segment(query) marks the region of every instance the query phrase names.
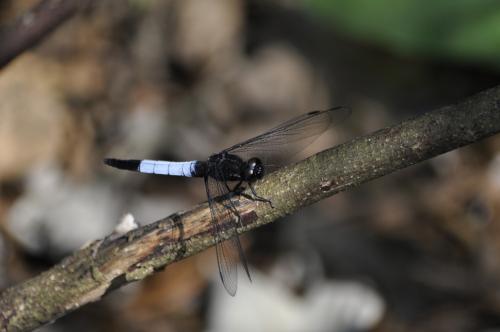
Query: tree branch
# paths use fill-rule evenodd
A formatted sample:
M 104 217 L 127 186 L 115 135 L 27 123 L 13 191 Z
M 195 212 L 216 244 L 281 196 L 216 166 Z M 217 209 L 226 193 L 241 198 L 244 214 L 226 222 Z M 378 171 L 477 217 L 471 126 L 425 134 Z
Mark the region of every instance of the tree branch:
M 47 35 L 73 15 L 80 9 L 88 5 L 93 0 L 78 1 L 80 0 L 42 0 L 28 11 L 21 16 L 7 29 L 0 35 L 0 69 L 5 66 L 17 56 L 26 50 L 34 46 Z
M 265 203 L 253 201 L 241 196 L 237 206 L 242 218 L 243 226 L 237 230 L 241 233 L 274 221 L 303 207 L 352 187 L 492 135 L 500 131 L 500 86 L 471 97 L 456 105 L 445 107 L 399 124 L 353 140 L 318 154 L 267 176 L 255 186 L 259 194 L 272 200 L 274 209 Z M 87 303 L 99 300 L 105 293 L 132 281 L 140 280 L 171 263 L 191 256 L 214 245 L 211 229 L 210 213 L 206 203 L 184 212 L 177 213 L 154 223 L 137 229 L 121 236 L 110 236 L 76 252 L 51 269 L 30 280 L 5 290 L 0 295 L 0 328 L 4 331 L 28 331 L 53 320 Z M 225 220 L 225 238 L 231 237 L 231 220 Z

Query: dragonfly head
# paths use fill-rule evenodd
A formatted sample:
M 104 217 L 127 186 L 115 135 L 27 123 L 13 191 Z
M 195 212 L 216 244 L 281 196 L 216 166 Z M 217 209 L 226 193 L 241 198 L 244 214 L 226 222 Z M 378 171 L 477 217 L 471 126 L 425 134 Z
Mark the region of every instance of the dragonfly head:
M 250 181 L 260 179 L 264 176 L 264 166 L 261 160 L 257 158 L 250 158 L 246 164 L 246 167 L 244 173 L 245 181 Z

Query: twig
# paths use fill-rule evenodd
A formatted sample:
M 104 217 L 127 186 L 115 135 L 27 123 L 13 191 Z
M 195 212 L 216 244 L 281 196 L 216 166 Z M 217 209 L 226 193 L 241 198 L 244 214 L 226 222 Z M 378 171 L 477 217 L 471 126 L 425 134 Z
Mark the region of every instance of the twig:
M 472 97 L 459 104 L 443 108 L 354 140 L 322 152 L 270 175 L 255 186 L 259 194 L 272 200 L 275 208 L 270 208 L 268 204 L 256 202 L 241 197 L 237 207 L 242 217 L 243 226 L 237 230 L 241 233 L 271 222 L 300 208 L 357 185 L 492 135 L 500 131 L 500 86 Z M 51 269 L 30 280 L 6 290 L 0 294 L 0 327 L 2 331 L 28 331 L 53 320 L 87 303 L 99 300 L 105 293 L 130 282 L 142 279 L 173 262 L 193 255 L 215 244 L 211 234 L 210 213 L 206 204 L 201 204 L 188 211 L 177 213 L 164 219 L 132 231 L 120 237 L 109 237 L 75 253 Z M 225 237 L 230 237 L 230 221 L 223 221 L 228 225 Z
M 0 69 L 5 66 L 17 56 L 26 50 L 34 46 L 51 32 L 74 14 L 80 9 L 88 5 L 93 0 L 78 1 L 80 0 L 42 0 L 28 11 L 21 16 L 7 29 L 0 35 Z

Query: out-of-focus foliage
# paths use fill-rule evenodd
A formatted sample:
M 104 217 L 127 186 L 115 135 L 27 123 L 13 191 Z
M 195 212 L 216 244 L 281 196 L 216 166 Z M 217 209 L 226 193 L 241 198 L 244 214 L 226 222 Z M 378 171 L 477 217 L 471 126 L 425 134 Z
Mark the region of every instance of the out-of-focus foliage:
M 500 68 L 500 2 L 495 0 L 444 0 L 432 1 L 410 0 L 307 0 L 308 6 L 314 11 L 337 27 L 343 29 L 355 37 L 374 43 L 380 44 L 400 54 L 417 54 L 473 63 L 486 62 Z

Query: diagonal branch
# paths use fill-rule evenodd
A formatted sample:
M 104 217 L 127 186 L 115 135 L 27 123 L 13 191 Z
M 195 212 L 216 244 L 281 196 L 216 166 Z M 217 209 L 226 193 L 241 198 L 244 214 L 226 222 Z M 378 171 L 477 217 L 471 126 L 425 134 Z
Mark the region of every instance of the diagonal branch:
M 89 5 L 92 0 L 78 1 L 80 0 L 42 0 L 28 11 L 22 15 L 8 28 L 0 35 L 0 69 L 5 66 L 17 56 L 26 50 L 34 46 L 45 37 L 79 10 Z
M 331 149 L 326 150 L 296 164 L 284 168 L 268 176 L 255 186 L 259 194 L 272 200 L 275 208 L 271 208 L 268 204 L 254 201 L 241 197 L 237 207 L 242 217 L 242 226 L 237 231 L 241 233 L 274 221 L 301 208 L 354 186 L 495 134 L 500 131 L 500 86 L 474 96 L 456 105 L 448 106 L 402 123 L 353 140 Z M 215 244 L 211 234 L 210 211 L 205 203 L 130 232 L 120 237 L 110 236 L 76 252 L 51 269 L 30 280 L 5 290 L 0 295 L 0 327 L 2 331 L 27 331 L 51 321 L 87 303 L 99 300 L 105 293 L 130 282 L 142 279 L 173 262 L 193 255 Z M 227 231 L 224 238 L 230 237 L 230 221 L 225 221 Z

